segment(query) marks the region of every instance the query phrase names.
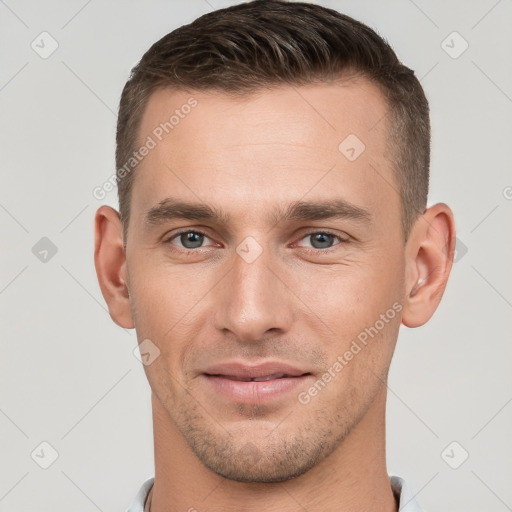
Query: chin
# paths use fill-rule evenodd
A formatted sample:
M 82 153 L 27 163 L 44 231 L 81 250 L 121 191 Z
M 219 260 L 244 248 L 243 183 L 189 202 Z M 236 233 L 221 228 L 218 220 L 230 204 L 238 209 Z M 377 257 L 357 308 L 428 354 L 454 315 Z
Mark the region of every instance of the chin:
M 313 443 L 309 440 L 297 438 L 292 442 L 283 440 L 262 446 L 248 442 L 237 448 L 236 444 L 226 439 L 222 440 L 211 438 L 209 444 L 192 442 L 191 446 L 192 450 L 204 466 L 223 478 L 244 483 L 276 483 L 296 478 L 310 470 L 328 455 L 329 450 L 323 443 Z
M 202 461 L 205 466 L 218 475 L 229 480 L 245 483 L 277 483 L 289 480 L 298 477 L 311 469 L 316 464 L 313 462 L 305 466 L 295 467 L 277 467 L 274 461 L 267 464 L 250 467 L 244 464 L 237 463 L 231 464 L 211 465 L 206 461 Z

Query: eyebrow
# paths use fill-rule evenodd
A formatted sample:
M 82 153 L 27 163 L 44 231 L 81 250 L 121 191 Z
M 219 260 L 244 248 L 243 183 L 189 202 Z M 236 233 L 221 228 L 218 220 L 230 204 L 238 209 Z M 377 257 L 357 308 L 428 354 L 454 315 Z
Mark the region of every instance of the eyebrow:
M 372 214 L 367 210 L 338 197 L 337 199 L 321 201 L 295 201 L 285 208 L 277 207 L 267 215 L 266 220 L 269 224 L 276 224 L 282 221 L 311 221 L 331 219 L 346 219 L 358 221 L 368 224 L 372 224 Z M 200 220 L 215 222 L 221 224 L 229 224 L 232 217 L 220 208 L 216 208 L 204 203 L 192 203 L 173 198 L 167 197 L 148 210 L 145 215 L 145 222 L 150 225 L 158 225 L 173 219 Z

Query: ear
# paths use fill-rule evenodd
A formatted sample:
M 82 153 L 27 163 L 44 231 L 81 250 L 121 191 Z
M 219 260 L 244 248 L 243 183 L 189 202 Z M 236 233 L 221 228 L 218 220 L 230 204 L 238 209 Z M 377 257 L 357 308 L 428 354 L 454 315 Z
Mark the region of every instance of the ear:
M 453 263 L 456 242 L 454 217 L 450 208 L 442 202 L 430 207 L 417 220 L 412 228 L 406 248 L 406 294 L 401 322 L 408 327 L 417 327 L 423 325 L 431 318 L 438 306 L 443 295 Z
M 95 246 L 94 259 L 97 276 L 100 288 L 109 310 L 110 316 L 116 324 L 124 328 L 133 328 L 134 324 L 130 307 L 130 302 L 127 283 L 125 250 L 123 244 L 123 233 L 122 224 L 118 212 L 109 206 L 101 206 L 97 211 L 95 217 Z

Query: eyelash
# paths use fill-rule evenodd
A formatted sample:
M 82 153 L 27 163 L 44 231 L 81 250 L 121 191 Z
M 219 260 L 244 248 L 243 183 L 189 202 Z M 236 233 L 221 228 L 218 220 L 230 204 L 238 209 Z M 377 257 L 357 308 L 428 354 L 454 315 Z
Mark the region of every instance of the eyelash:
M 300 239 L 301 240 L 314 234 L 325 234 L 333 236 L 338 239 L 340 243 L 338 245 L 349 243 L 349 238 L 343 238 L 334 232 L 327 230 L 314 230 L 316 231 L 311 231 L 303 235 Z M 173 245 L 169 243 L 182 234 L 187 233 L 195 233 L 210 238 L 206 232 L 199 229 L 184 229 L 175 233 L 174 233 L 163 242 L 166 244 Z M 301 248 L 309 253 L 321 254 L 328 254 L 338 249 L 336 245 L 325 249 L 319 249 L 304 247 Z M 201 249 L 201 247 L 194 249 L 186 249 L 188 248 L 180 249 L 172 249 L 186 254 L 191 255 Z

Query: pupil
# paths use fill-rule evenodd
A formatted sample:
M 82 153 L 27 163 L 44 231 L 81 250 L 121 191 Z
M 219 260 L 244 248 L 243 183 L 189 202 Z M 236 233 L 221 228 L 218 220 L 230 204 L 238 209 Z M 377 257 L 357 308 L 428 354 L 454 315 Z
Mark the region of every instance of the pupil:
M 333 235 L 328 234 L 324 233 L 319 233 L 317 234 L 311 235 L 312 239 L 312 243 L 313 247 L 318 248 L 327 248 L 331 246 L 332 244 L 332 240 Z M 315 244 L 319 244 L 320 245 L 315 245 Z

